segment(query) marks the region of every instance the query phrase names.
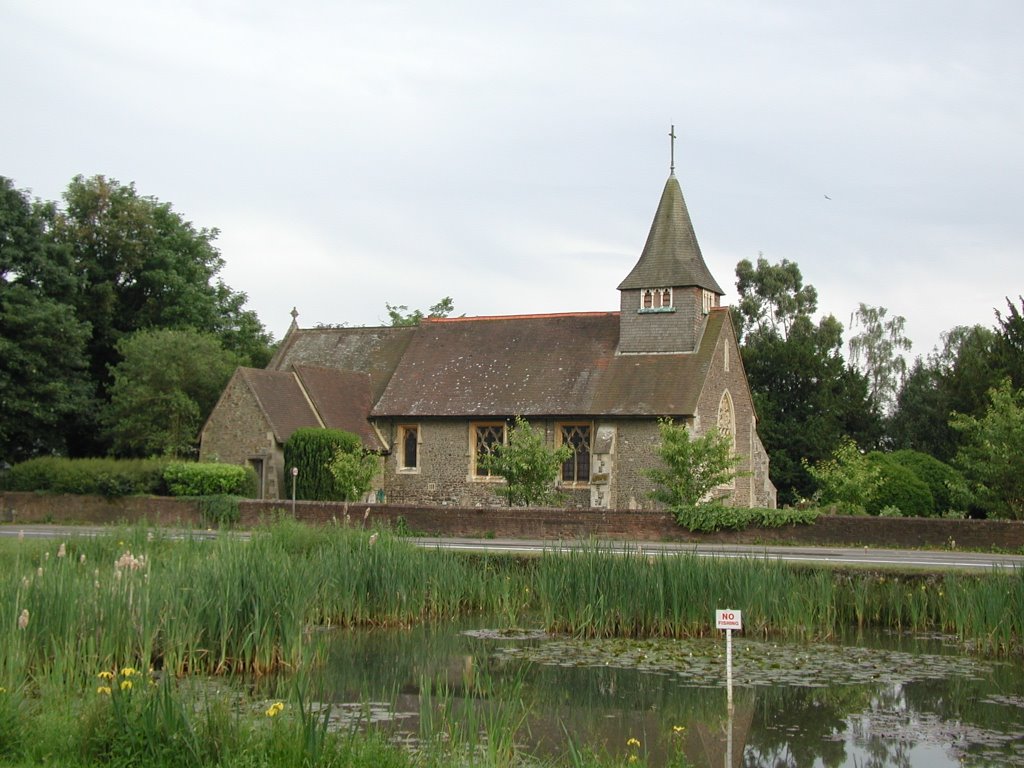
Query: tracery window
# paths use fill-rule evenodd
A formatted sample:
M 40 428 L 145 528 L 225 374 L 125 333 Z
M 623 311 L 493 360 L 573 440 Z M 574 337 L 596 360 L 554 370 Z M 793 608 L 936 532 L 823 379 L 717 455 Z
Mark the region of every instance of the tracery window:
M 501 445 L 505 442 L 505 422 L 487 422 L 485 423 L 475 423 L 471 425 L 472 453 L 473 464 L 472 469 L 473 476 L 480 478 L 496 477 L 486 467 L 483 458 L 492 454 L 496 446 Z
M 592 432 L 591 425 L 587 423 L 566 423 L 559 425 L 559 434 L 560 444 L 570 446 L 573 450 L 573 455 L 563 463 L 561 473 L 561 481 L 567 483 L 586 483 L 590 481 L 591 463 L 591 446 Z

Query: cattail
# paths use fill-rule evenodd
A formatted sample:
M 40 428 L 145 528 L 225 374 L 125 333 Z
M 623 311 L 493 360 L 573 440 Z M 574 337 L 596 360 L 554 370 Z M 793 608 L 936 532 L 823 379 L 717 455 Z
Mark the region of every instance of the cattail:
M 62 542 L 59 547 L 57 553 L 57 558 L 65 558 L 67 553 L 66 548 L 66 544 Z
M 18 618 L 17 624 L 19 629 L 22 630 L 26 629 L 29 623 L 29 619 L 30 617 L 28 609 L 23 609 L 21 613 Z

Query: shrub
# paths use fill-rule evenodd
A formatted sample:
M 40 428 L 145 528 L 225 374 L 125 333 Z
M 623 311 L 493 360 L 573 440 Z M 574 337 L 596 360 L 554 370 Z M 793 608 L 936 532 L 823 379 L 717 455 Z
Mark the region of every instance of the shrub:
M 862 454 L 856 443 L 851 438 L 845 438 L 829 459 L 817 462 L 813 467 L 804 459 L 803 464 L 817 485 L 816 498 L 821 504 L 834 504 L 841 514 L 864 514 L 865 510 L 875 495 L 881 481 L 881 469 Z
M 252 468 L 229 464 L 177 462 L 166 466 L 163 477 L 170 494 L 174 496 L 201 496 L 230 495 L 252 497 L 257 495 L 258 480 Z
M 932 495 L 934 503 L 933 515 L 945 517 L 948 513 L 963 514 L 970 504 L 969 494 L 966 490 L 966 483 L 961 473 L 951 466 L 927 454 L 911 450 L 899 450 L 891 454 L 892 460 L 912 471 L 916 477 L 927 485 Z
M 503 477 L 507 485 L 495 489 L 496 494 L 506 499 L 509 505 L 535 506 L 555 503 L 560 497 L 555 485 L 563 463 L 573 458 L 573 450 L 568 444 L 553 448 L 546 445 L 543 430 L 535 429 L 522 417 L 517 416 L 513 425 L 508 431 L 507 443 L 495 445 L 491 453 L 481 457 L 481 463 L 491 474 Z
M 873 452 L 867 456 L 869 461 L 881 470 L 881 478 L 878 488 L 866 505 L 867 512 L 872 515 L 880 515 L 885 508 L 896 507 L 903 516 L 910 517 L 933 516 L 935 508 L 934 500 L 927 485 L 910 470 L 893 459 L 889 453 Z
M 656 452 L 664 466 L 647 470 L 643 473 L 657 485 L 650 495 L 653 499 L 666 505 L 674 514 L 680 525 L 695 530 L 716 530 L 704 526 L 716 524 L 724 508 L 720 499 L 709 499 L 718 487 L 728 482 L 737 475 L 736 468 L 740 458 L 731 452 L 731 438 L 714 427 L 700 436 L 693 436 L 687 426 L 674 424 L 670 419 L 662 419 L 659 423 L 660 443 Z M 734 527 L 721 524 L 717 527 Z
M 169 460 L 159 459 L 71 459 L 55 457 L 38 457 L 14 466 L 5 475 L 4 484 L 5 490 L 43 492 L 59 494 L 88 495 L 99 495 L 110 497 L 151 494 L 159 495 L 165 492 L 163 474 Z
M 290 479 L 288 474 L 293 466 L 298 469 L 295 488 L 296 499 L 330 501 L 343 499 L 345 494 L 339 487 L 330 468 L 337 451 L 355 453 L 363 450 L 357 435 L 342 430 L 311 428 L 302 428 L 295 431 L 285 444 L 284 451 L 286 482 Z

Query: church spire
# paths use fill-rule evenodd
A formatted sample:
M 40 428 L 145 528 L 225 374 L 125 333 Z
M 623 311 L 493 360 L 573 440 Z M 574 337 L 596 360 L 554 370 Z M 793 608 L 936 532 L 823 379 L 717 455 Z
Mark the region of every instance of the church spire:
M 708 269 L 701 252 L 679 183 L 674 174 L 674 126 L 672 136 L 672 169 L 666 183 L 645 245 L 639 260 L 628 275 L 618 287 L 619 291 L 662 287 L 699 287 L 723 296 L 723 291 Z

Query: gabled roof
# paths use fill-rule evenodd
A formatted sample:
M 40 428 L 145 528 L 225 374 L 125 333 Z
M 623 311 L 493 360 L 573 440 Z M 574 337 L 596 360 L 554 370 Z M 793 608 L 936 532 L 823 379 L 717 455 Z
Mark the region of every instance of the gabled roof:
M 345 430 L 359 436 L 363 446 L 371 450 L 378 450 L 383 447 L 375 431 L 367 420 L 373 403 L 371 393 L 371 378 L 369 374 L 301 365 L 297 365 L 293 367 L 301 384 L 324 425 L 329 428 Z
M 283 444 L 296 429 L 307 427 L 323 427 L 324 425 L 317 415 L 293 372 L 240 368 L 237 373 L 253 393 L 259 406 L 271 427 L 277 442 Z
M 357 434 L 366 448 L 379 451 L 383 446 L 368 420 L 371 404 L 370 377 L 366 374 L 306 366 L 295 366 L 294 371 L 281 371 L 240 368 L 238 374 L 251 391 L 270 426 L 278 443 L 284 444 L 296 429 L 310 427 L 341 429 Z
M 331 328 L 300 329 L 296 327 L 289 331 L 267 368 L 278 370 L 289 370 L 296 365 L 306 365 L 368 374 L 371 398 L 376 401 L 381 395 L 411 339 L 417 331 L 416 327 Z
M 595 313 L 423 320 L 371 415 L 401 417 L 458 416 L 465 417 L 544 416 L 692 416 L 722 322 L 722 314 L 714 310 L 708 317 L 700 349 L 690 354 L 616 355 L 619 330 L 619 313 Z
M 668 178 L 645 245 L 638 262 L 618 287 L 619 291 L 649 288 L 698 286 L 723 296 L 723 291 L 709 271 L 703 258 L 679 183 L 673 173 Z

